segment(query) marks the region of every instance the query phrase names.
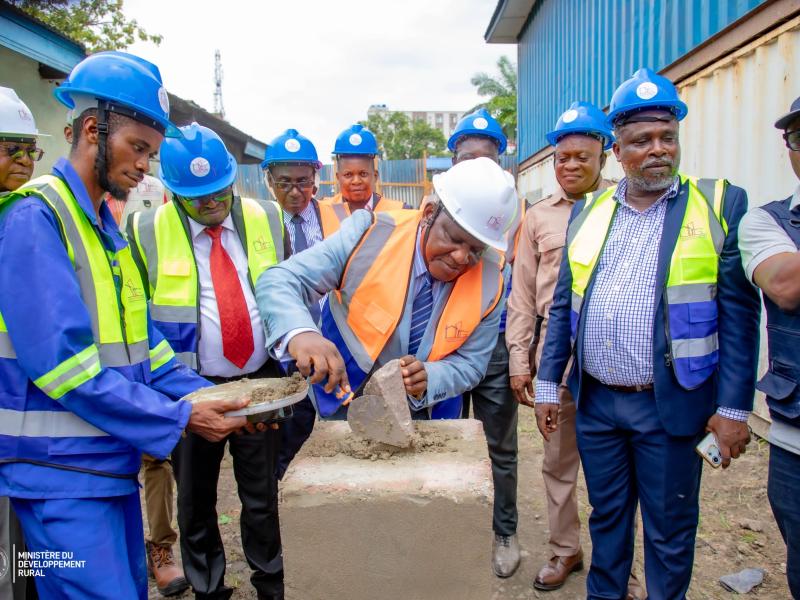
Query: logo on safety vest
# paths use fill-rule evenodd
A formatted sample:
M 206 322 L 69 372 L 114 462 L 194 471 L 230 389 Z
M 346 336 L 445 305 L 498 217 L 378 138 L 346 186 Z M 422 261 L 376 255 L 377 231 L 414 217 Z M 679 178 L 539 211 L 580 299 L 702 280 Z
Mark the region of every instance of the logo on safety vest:
M 136 286 L 131 278 L 128 278 L 124 286 L 129 289 L 128 298 L 131 300 L 136 300 L 143 299 L 144 296 L 142 288 Z
M 462 329 L 462 321 L 458 321 L 458 322 L 452 325 L 447 325 L 445 328 L 445 339 L 450 341 L 454 340 L 458 340 L 465 339 L 469 337 L 469 332 Z
M 256 252 L 261 253 L 271 250 L 273 248 L 273 244 L 269 241 L 266 240 L 263 236 L 259 236 L 253 243 L 253 247 Z
M 706 232 L 702 227 L 698 227 L 692 220 L 685 225 L 681 227 L 681 238 L 702 238 L 706 236 Z

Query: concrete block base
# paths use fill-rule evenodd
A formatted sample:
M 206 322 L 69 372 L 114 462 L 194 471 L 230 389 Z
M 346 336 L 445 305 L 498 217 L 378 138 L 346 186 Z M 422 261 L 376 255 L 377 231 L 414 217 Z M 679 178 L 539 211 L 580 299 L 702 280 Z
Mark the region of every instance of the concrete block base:
M 491 547 L 492 537 L 492 491 L 491 469 L 481 423 L 476 420 L 415 422 L 417 429 L 413 448 L 403 450 L 355 439 L 345 422 L 320 422 L 283 479 L 280 496 L 280 504 L 287 600 L 394 600 L 485 600 L 492 595 Z

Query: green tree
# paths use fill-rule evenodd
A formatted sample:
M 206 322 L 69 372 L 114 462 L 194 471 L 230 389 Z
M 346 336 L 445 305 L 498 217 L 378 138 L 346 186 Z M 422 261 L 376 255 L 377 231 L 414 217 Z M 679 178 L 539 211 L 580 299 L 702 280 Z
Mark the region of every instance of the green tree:
M 517 128 L 517 76 L 516 65 L 506 56 L 501 56 L 497 63 L 499 76 L 495 77 L 483 72 L 477 73 L 472 77 L 471 82 L 477 89 L 478 94 L 484 97 L 488 96 L 490 100 L 474 108 L 484 107 L 496 118 L 503 128 L 504 132 L 509 139 L 516 140 Z
M 163 39 L 161 35 L 148 33 L 135 19 L 128 19 L 123 12 L 123 0 L 9 0 L 14 6 L 49 25 L 66 36 L 84 45 L 89 53 L 107 50 L 122 50 L 137 40 L 154 42 L 157 46 Z
M 425 151 L 429 156 L 443 153 L 446 146 L 446 141 L 442 132 L 438 129 L 432 127 L 424 120 L 411 120 L 402 112 L 392 112 L 384 116 L 376 114 L 370 115 L 367 120 L 360 123 L 375 133 L 383 158 L 391 160 L 417 158 L 422 158 Z

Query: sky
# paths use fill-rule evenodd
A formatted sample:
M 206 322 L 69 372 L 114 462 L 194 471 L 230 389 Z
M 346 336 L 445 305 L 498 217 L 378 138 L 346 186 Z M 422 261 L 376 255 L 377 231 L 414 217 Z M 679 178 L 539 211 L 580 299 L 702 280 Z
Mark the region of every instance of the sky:
M 516 46 L 485 43 L 483 36 L 497 2 L 493 0 L 262 0 L 258 1 L 230 0 L 211 2 L 204 0 L 125 0 L 124 12 L 151 33 L 164 35 L 161 45 L 137 42 L 127 49 L 159 65 L 166 89 L 213 111 L 215 49 L 220 49 L 223 68 L 223 102 L 228 122 L 264 143 L 292 127 L 313 141 L 323 162 L 327 162 L 337 133 L 365 117 L 370 104 L 387 104 L 389 109 L 463 111 L 482 101 L 469 81 L 480 70 L 495 75 L 497 59 L 505 53 L 516 63 Z

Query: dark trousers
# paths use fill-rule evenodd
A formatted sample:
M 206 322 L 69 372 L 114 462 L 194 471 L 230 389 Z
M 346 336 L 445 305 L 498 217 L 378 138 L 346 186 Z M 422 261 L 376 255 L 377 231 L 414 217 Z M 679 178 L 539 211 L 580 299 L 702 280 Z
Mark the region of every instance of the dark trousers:
M 227 444 L 233 460 L 234 473 L 242 506 L 240 521 L 242 545 L 247 562 L 252 570 L 251 582 L 261 598 L 283 599 L 283 567 L 278 513 L 277 482 L 275 475 L 275 459 L 280 441 L 280 430 L 269 430 L 250 434 L 233 434 L 221 442 L 210 442 L 198 435 L 188 432 L 173 452 L 173 467 L 178 483 L 178 520 L 183 566 L 187 580 L 194 590 L 197 598 L 229 598 L 234 590 L 224 585 L 226 563 L 223 545 L 219 530 L 216 506 L 220 464 Z
M 770 446 L 770 455 L 768 485 L 768 496 L 773 513 L 782 536 L 787 546 L 786 568 L 788 584 L 793 598 L 800 599 L 800 456 L 775 445 Z
M 641 503 L 644 534 L 645 570 L 648 595 L 651 600 L 678 600 L 684 598 L 691 579 L 699 507 L 698 503 L 702 461 L 693 449 L 701 436 L 678 437 L 669 435 L 662 427 L 652 390 L 635 393 L 613 391 L 586 375 L 576 420 L 577 443 L 584 471 L 592 512 L 588 523 L 593 547 L 590 571 L 587 580 L 587 598 L 620 600 L 626 597 L 634 550 L 634 522 L 637 503 Z
M 518 520 L 517 501 L 517 482 L 518 442 L 517 438 L 518 404 L 511 393 L 508 371 L 508 352 L 506 346 L 504 333 L 500 333 L 483 379 L 474 389 L 464 395 L 464 417 L 468 416 L 470 402 L 475 417 L 483 423 L 491 461 L 494 487 L 493 528 L 496 533 L 502 535 L 511 535 L 516 533 Z
M 291 461 L 311 434 L 317 417 L 316 409 L 308 396 L 300 402 L 292 406 L 293 413 L 292 417 L 281 423 L 281 444 L 277 459 L 276 470 L 277 478 L 282 479 Z

